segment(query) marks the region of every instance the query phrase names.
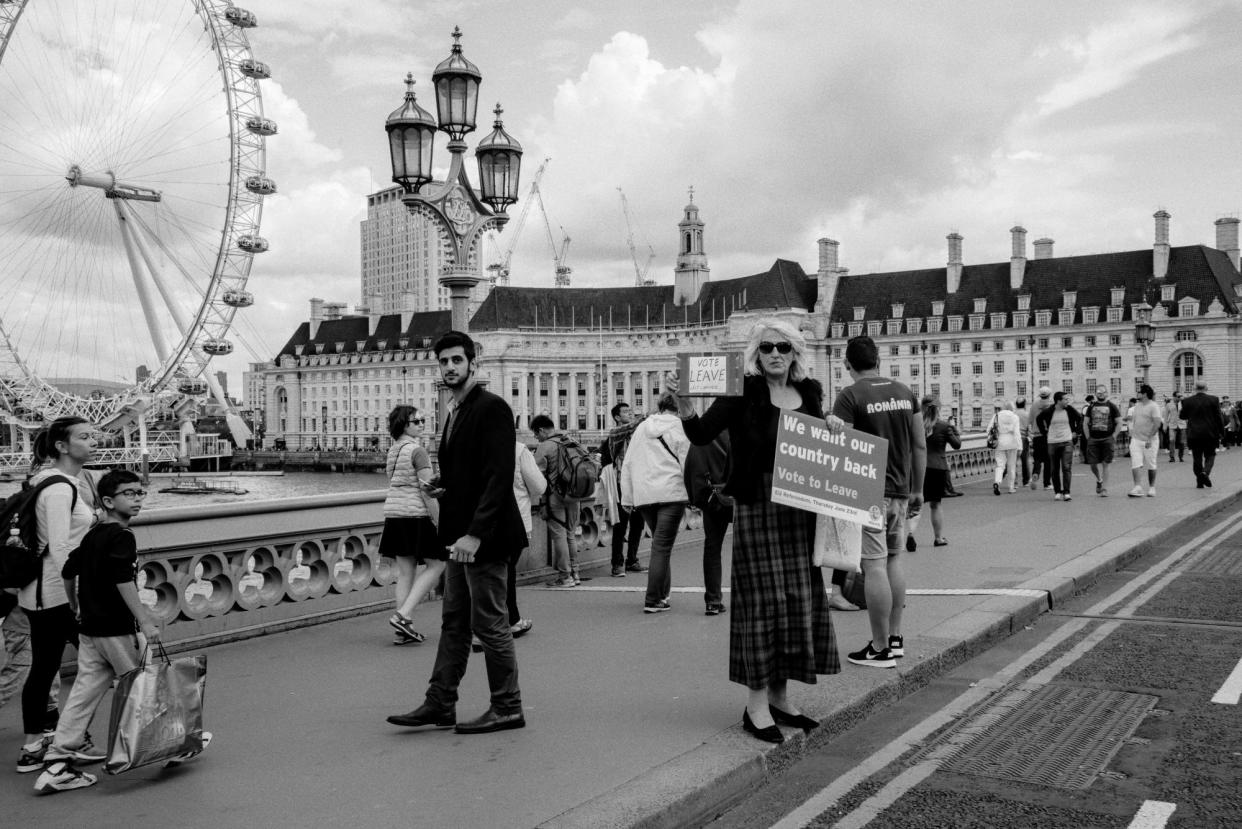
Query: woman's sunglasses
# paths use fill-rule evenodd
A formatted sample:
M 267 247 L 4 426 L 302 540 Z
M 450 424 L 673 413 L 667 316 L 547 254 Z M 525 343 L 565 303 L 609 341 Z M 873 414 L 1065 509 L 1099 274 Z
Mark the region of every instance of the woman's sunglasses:
M 416 418 L 411 418 L 409 422 L 413 424 L 419 425 L 423 425 L 425 423 L 426 419 L 422 417 L 414 417 Z
M 791 343 L 785 341 L 774 343 L 768 341 L 764 341 L 759 344 L 759 351 L 763 354 L 770 354 L 774 349 L 780 354 L 784 355 L 788 354 L 792 351 L 792 347 Z

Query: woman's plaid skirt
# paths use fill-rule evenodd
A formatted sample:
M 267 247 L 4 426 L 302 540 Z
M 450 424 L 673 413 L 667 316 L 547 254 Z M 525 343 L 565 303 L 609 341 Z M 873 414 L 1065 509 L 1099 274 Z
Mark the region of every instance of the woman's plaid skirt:
M 815 520 L 812 513 L 765 501 L 735 506 L 732 550 L 729 679 L 757 690 L 775 681 L 794 680 L 814 685 L 817 675 L 840 672 L 840 662 L 821 571 L 811 563 Z

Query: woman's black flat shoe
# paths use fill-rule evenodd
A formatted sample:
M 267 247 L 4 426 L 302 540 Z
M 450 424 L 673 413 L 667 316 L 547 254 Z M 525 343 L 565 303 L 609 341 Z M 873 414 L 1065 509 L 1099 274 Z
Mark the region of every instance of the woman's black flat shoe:
M 744 730 L 745 730 L 760 740 L 771 743 L 778 744 L 784 742 L 784 737 L 778 726 L 773 725 L 762 728 L 756 727 L 750 718 L 748 711 L 744 708 L 743 723 Z
M 808 732 L 820 726 L 818 721 L 801 714 L 791 714 L 775 707 L 769 704 L 769 710 L 775 722 L 781 724 L 802 729 Z

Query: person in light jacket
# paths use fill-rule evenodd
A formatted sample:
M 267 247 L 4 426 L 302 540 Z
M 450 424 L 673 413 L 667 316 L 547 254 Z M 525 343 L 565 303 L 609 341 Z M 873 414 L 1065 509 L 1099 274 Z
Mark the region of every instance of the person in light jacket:
M 643 421 L 633 433 L 621 473 L 621 500 L 623 507 L 639 510 L 652 535 L 652 539 L 644 613 L 656 613 L 670 610 L 671 571 L 670 564 L 671 551 L 688 502 L 688 495 L 683 475 L 689 444 L 678 416 L 676 398 L 666 394 L 659 401 L 657 413 Z
M 527 547 L 532 529 L 532 503 L 538 503 L 546 490 L 547 482 L 539 468 L 530 449 L 519 440 L 515 444 L 515 464 L 513 488 L 526 533 Z M 513 637 L 518 638 L 526 634 L 534 624 L 530 619 L 522 618 L 517 606 L 516 585 L 516 564 L 520 554 L 511 557 L 508 566 L 508 604 L 509 620 Z
M 1001 495 L 1001 485 L 1008 476 L 1008 493 L 1016 493 L 1017 455 L 1022 446 L 1021 421 L 1015 411 L 1012 401 L 1002 401 L 999 406 L 989 427 L 989 432 L 994 425 L 997 430 L 997 445 L 994 451 L 994 460 L 995 464 L 993 489 L 994 495 Z

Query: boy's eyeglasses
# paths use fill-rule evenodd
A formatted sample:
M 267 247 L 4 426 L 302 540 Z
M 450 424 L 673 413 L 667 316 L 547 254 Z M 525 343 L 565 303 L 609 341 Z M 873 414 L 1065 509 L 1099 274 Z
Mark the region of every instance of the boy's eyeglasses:
M 124 489 L 118 491 L 117 494 L 130 498 L 138 499 L 146 497 L 148 495 L 148 491 L 144 489 Z
M 424 425 L 427 419 L 420 417 L 411 418 L 409 422 L 413 424 L 420 425 Z
M 768 341 L 764 341 L 759 344 L 759 351 L 763 354 L 769 354 L 775 349 L 779 354 L 786 355 L 792 351 L 792 347 L 791 343 L 785 341 L 774 343 Z

